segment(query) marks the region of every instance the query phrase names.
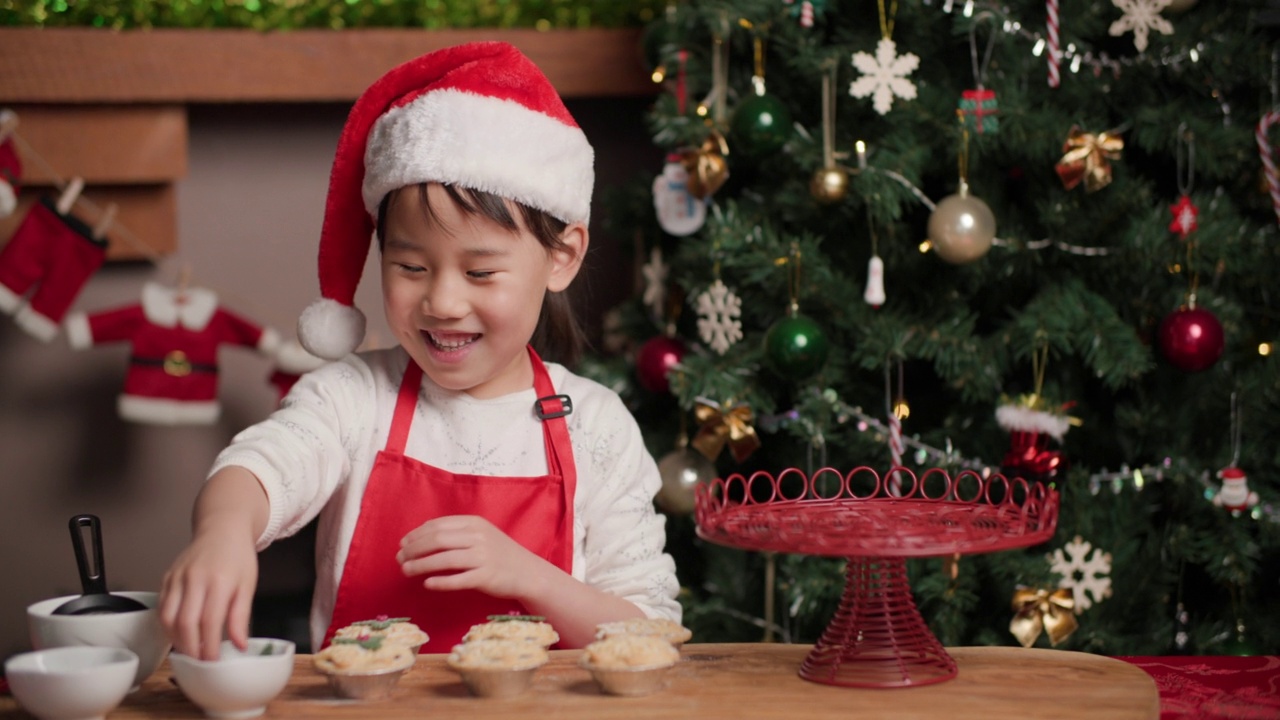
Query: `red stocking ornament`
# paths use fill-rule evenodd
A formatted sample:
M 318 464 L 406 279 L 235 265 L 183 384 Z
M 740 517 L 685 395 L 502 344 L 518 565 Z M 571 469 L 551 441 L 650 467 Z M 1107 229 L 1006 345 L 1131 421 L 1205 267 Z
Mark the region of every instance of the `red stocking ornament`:
M 1070 420 L 1066 417 L 1020 402 L 1002 405 L 998 408 L 996 414 L 998 425 L 1010 433 L 1010 447 L 1001 464 L 1001 472 L 1008 478 L 1021 477 L 1029 481 L 1047 482 L 1065 473 L 1068 463 L 1060 450 L 1050 448 L 1050 438 L 1059 444 L 1069 428 Z
M 89 278 L 105 262 L 106 239 L 96 238 L 90 227 L 69 213 L 60 213 L 54 202 L 46 198 L 32 205 L 11 239 L 0 252 L 0 311 L 14 314 L 14 321 L 31 335 L 47 342 L 57 335 L 60 322 Z M 24 306 L 23 295 L 38 285 Z

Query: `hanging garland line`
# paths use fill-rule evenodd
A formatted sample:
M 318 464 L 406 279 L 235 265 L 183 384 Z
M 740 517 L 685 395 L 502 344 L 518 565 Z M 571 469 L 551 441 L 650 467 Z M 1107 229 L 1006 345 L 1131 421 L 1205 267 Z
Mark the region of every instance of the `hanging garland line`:
M 33 161 L 47 177 L 51 178 L 59 192 L 65 192 L 70 182 L 63 178 L 39 152 L 15 129 L 9 137 L 21 151 L 25 160 Z M 162 256 L 126 226 L 114 217 L 105 222 L 104 233 L 113 232 L 123 239 L 136 251 L 153 264 L 158 264 Z M 96 216 L 102 216 L 107 210 L 90 200 L 81 192 L 73 204 L 81 204 Z
M 81 205 L 94 216 L 104 219 L 95 230 L 100 231 L 104 238 L 109 232 L 122 239 L 139 255 L 156 269 L 160 270 L 164 256 L 118 219 L 111 210 L 90 200 L 84 192 L 79 192 L 71 206 Z M 50 178 L 59 193 L 65 192 L 71 184 L 80 179 L 67 180 L 21 134 L 15 127 L 8 136 L 21 151 L 24 161 L 29 161 L 40 169 L 44 176 Z M 228 298 L 240 307 L 254 308 L 257 304 L 239 294 L 197 282 L 191 272 L 189 264 L 182 264 L 178 286 L 184 288 L 198 284 L 211 290 L 220 298 Z
M 1005 247 L 1015 247 L 1020 246 L 1028 250 L 1040 250 L 1050 247 L 1075 255 L 1094 257 L 1110 255 L 1113 250 L 1106 248 L 1077 245 L 1049 238 L 1031 241 L 1021 241 L 1014 239 L 1004 239 L 997 237 L 992 240 L 993 245 Z M 887 176 L 905 187 L 926 207 L 932 212 L 936 209 L 936 204 L 921 190 L 900 173 L 870 165 L 860 168 L 845 168 L 850 172 L 857 172 L 864 170 L 878 173 Z
M 1097 77 L 1106 69 L 1118 78 L 1123 68 L 1139 66 L 1168 66 L 1179 72 L 1185 62 L 1198 63 L 1205 50 L 1205 43 L 1201 41 L 1192 47 L 1172 52 L 1165 48 L 1157 57 L 1143 51 L 1132 57 L 1113 57 L 1103 50 L 1096 53 L 1091 49 L 1079 49 L 1075 43 L 1068 43 L 1066 47 L 1057 49 L 1057 54 L 1070 61 L 1070 71 L 1076 75 L 1082 67 L 1088 66 Z M 994 3 L 978 3 L 973 0 L 967 0 L 962 4 L 961 15 L 972 18 L 978 8 L 999 15 L 1003 21 L 1002 28 L 1005 33 L 1017 35 L 1032 43 L 1032 54 L 1038 58 L 1047 51 L 1053 53 L 1050 46 L 1056 44 L 1056 39 L 1026 29 L 1021 21 L 1012 19 L 1013 12 L 1009 7 Z M 952 0 L 945 0 L 940 9 L 949 15 L 954 12 L 956 3 Z M 1229 115 L 1229 107 L 1223 103 L 1223 115 Z M 924 6 L 931 6 L 934 0 L 924 0 Z M 1213 40 L 1221 42 L 1223 38 L 1216 35 Z
M 1104 487 L 1109 487 L 1114 495 L 1127 487 L 1140 491 L 1151 481 L 1161 482 L 1171 475 L 1185 475 L 1193 477 L 1203 487 L 1205 500 L 1211 500 L 1220 490 L 1213 482 L 1209 471 L 1194 468 L 1184 460 L 1166 457 L 1160 464 L 1148 464 L 1135 468 L 1124 465 L 1117 471 L 1106 470 L 1091 474 L 1088 481 L 1089 492 L 1093 495 L 1098 495 Z M 1247 514 L 1255 520 L 1266 519 L 1273 523 L 1280 523 L 1280 508 L 1265 500 L 1242 514 Z

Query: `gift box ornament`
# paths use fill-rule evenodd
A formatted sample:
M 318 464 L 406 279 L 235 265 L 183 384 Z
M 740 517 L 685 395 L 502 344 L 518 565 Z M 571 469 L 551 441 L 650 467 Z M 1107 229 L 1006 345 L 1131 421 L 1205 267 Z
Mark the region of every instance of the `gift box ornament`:
M 963 91 L 958 106 L 966 128 L 979 134 L 994 134 L 999 130 L 998 107 L 998 102 L 994 91 L 980 87 L 976 89 Z

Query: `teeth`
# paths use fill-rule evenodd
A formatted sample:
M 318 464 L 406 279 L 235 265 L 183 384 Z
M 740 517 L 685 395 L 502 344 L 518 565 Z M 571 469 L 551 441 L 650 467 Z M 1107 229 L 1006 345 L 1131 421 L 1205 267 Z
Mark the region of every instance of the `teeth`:
M 432 333 L 428 333 L 428 335 L 434 345 L 443 350 L 450 351 L 459 349 L 473 342 L 476 336 L 471 336 L 464 339 L 443 339 Z

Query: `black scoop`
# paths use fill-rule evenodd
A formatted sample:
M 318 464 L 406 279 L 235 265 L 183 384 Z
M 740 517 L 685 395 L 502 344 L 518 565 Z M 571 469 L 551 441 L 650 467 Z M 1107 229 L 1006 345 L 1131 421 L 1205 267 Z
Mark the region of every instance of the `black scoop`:
M 82 596 L 66 602 L 53 610 L 53 615 L 78 615 L 128 612 L 148 609 L 145 604 L 126 596 L 110 594 L 107 589 L 103 556 L 103 546 L 99 518 L 93 515 L 78 515 L 70 518 L 69 525 L 83 591 Z M 84 545 L 82 527 L 90 527 L 94 559 L 93 567 L 89 567 L 89 561 Z

